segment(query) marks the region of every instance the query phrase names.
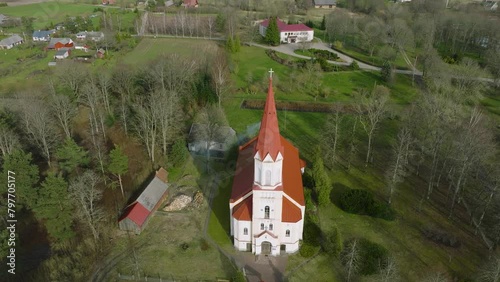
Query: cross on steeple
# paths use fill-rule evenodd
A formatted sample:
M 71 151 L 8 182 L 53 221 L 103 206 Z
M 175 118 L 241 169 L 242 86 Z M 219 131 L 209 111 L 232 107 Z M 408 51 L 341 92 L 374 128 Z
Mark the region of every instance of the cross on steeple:
M 269 71 L 270 75 L 271 80 L 272 79 L 272 75 L 274 72 L 272 69 L 272 67 Z

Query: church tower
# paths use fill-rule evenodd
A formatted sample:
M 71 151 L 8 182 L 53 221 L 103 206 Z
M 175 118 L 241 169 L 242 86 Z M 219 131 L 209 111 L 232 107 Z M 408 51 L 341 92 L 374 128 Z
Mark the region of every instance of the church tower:
M 305 206 L 302 182 L 302 173 L 306 163 L 299 158 L 298 149 L 280 135 L 272 81 L 272 69 L 270 72 L 268 92 L 258 135 L 244 145 L 240 146 L 230 201 L 231 233 L 233 237 L 235 248 L 242 251 L 250 251 L 256 254 L 263 254 L 278 255 L 282 253 L 292 253 L 298 251 L 299 242 L 302 238 Z

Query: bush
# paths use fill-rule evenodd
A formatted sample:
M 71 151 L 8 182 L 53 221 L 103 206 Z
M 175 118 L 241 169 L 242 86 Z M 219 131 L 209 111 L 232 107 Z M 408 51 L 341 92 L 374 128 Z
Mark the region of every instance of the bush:
M 360 68 L 357 62 L 358 61 L 353 60 L 349 67 L 351 70 L 360 70 Z
M 366 215 L 387 220 L 395 220 L 395 212 L 388 204 L 376 202 L 373 198 L 373 195 L 369 192 L 365 190 L 355 189 L 351 189 L 344 192 L 340 195 L 339 206 L 341 209 L 349 213 L 357 214 Z
M 308 243 L 303 243 L 300 247 L 299 251 L 301 256 L 305 258 L 309 258 L 313 256 L 317 251 L 317 247 L 314 246 Z
M 303 230 L 303 239 L 304 243 L 306 243 L 316 247 L 319 247 L 320 245 L 321 231 L 316 222 L 317 222 L 317 217 L 314 215 L 307 214 L 309 215 L 306 215 Z
M 276 108 L 279 110 L 295 111 L 300 112 L 322 112 L 327 113 L 331 112 L 331 104 L 325 103 L 304 102 L 296 101 L 298 102 L 288 101 L 278 101 L 276 104 Z M 263 109 L 265 104 L 265 100 L 244 100 L 241 107 L 245 109 Z
M 308 51 L 315 55 L 316 58 L 322 58 L 326 60 L 336 60 L 339 58 L 337 54 L 326 50 L 311 48 L 312 49 L 308 49 Z
M 181 249 L 185 251 L 186 250 L 189 248 L 189 244 L 184 242 L 185 243 L 183 243 L 180 245 Z
M 324 234 L 322 242 L 322 247 L 325 252 L 335 257 L 338 257 L 342 250 L 342 241 L 341 236 L 336 226 L 335 228 L 330 232 Z
M 450 247 L 456 248 L 460 247 L 461 243 L 456 237 L 445 232 L 440 230 L 426 229 L 425 228 L 422 232 L 425 237 L 438 244 Z
M 170 160 L 173 164 L 173 166 L 178 166 L 182 165 L 188 156 L 189 153 L 187 149 L 187 144 L 186 146 L 185 140 L 181 139 L 177 141 L 176 141 L 172 147 L 170 151 Z
M 233 282 L 246 282 L 247 280 L 244 275 L 243 272 L 238 270 L 239 271 L 236 271 L 231 280 Z
M 381 269 L 385 268 L 384 262 L 387 262 L 388 253 L 387 249 L 380 245 L 365 239 L 359 240 L 359 244 L 360 264 L 359 273 L 365 275 L 375 274 Z

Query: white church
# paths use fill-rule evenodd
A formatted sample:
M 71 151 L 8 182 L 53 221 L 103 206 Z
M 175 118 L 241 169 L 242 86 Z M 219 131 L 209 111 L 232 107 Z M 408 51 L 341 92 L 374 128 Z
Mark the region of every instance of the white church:
M 231 234 L 233 238 L 235 248 L 241 251 L 250 251 L 257 255 L 262 254 L 275 256 L 284 253 L 293 253 L 299 250 L 299 242 L 302 238 L 303 230 L 305 206 L 302 178 L 305 166 L 305 162 L 299 158 L 299 150 L 288 141 L 280 135 L 272 83 L 272 69 L 262 121 L 258 135 L 239 148 L 239 152 L 229 205 L 230 209 Z

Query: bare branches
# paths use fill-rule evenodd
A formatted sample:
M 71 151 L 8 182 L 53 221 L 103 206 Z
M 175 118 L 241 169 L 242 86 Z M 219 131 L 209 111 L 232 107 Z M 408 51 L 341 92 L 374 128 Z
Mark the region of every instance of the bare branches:
M 370 160 L 372 147 L 372 140 L 375 133 L 378 127 L 379 123 L 385 115 L 387 108 L 387 102 L 389 98 L 389 89 L 383 86 L 375 86 L 375 88 L 370 92 L 363 90 L 359 93 L 357 98 L 359 102 L 356 106 L 356 110 L 360 118 L 359 120 L 364 130 L 368 136 L 368 145 L 366 157 L 365 161 L 367 164 Z
M 344 251 L 344 255 L 342 257 L 342 261 L 344 266 L 347 273 L 347 280 L 348 282 L 352 280 L 354 276 L 357 272 L 359 268 L 359 264 L 360 256 L 359 251 L 358 240 L 354 239 L 356 240 L 351 241 Z
M 389 194 L 388 203 L 391 204 L 394 191 L 399 183 L 401 183 L 406 175 L 406 167 L 408 163 L 408 159 L 410 147 L 413 142 L 413 138 L 410 131 L 407 127 L 403 127 L 399 132 L 397 137 L 397 141 L 393 148 L 393 157 L 392 164 L 386 174 L 387 183 Z
M 227 61 L 226 53 L 221 50 L 219 50 L 213 59 L 211 71 L 212 79 L 216 94 L 218 98 L 218 106 L 221 107 L 221 100 L 225 95 L 229 87 L 230 80 L 229 73 L 229 69 Z
M 100 179 L 98 175 L 91 171 L 87 171 L 82 175 L 70 183 L 69 189 L 71 197 L 76 202 L 77 213 L 78 217 L 85 222 L 90 229 L 96 243 L 99 238 L 100 233 L 99 228 L 100 223 L 104 218 L 104 213 L 97 203 L 102 199 L 102 191 L 98 186 Z

